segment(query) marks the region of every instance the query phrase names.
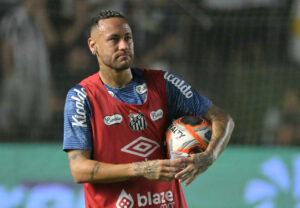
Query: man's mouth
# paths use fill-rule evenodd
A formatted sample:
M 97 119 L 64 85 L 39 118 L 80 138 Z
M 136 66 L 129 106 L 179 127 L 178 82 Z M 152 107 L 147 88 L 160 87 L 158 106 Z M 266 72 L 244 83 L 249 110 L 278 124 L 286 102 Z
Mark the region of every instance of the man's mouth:
M 119 59 L 128 59 L 130 57 L 129 54 L 120 54 L 122 55 L 118 55 L 117 58 L 117 59 L 121 58 Z

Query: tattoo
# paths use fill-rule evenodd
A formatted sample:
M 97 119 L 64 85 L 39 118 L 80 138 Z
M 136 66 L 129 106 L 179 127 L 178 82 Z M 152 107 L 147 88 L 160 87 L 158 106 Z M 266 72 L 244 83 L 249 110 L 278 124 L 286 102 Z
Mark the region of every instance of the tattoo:
M 135 176 L 139 176 L 142 171 L 142 167 L 144 162 L 137 162 L 136 164 L 135 162 L 134 171 Z
M 135 176 L 140 176 L 141 174 L 145 177 L 148 178 L 154 178 L 158 165 L 159 162 L 156 160 L 157 161 L 153 161 L 153 163 L 145 162 L 139 162 L 135 163 L 134 170 Z M 170 165 L 170 163 L 165 164 L 168 165 Z
M 169 167 L 171 166 L 170 161 L 167 161 L 165 165 Z
M 150 177 L 151 178 L 155 176 L 155 170 L 156 170 L 158 166 L 158 162 L 156 159 L 152 165 L 148 164 L 150 165 L 144 167 L 144 172 L 146 177 Z
M 100 165 L 99 161 L 98 163 L 97 161 L 94 165 L 94 166 L 91 173 L 91 180 L 94 180 L 94 177 L 97 172 L 98 172 Z
M 219 112 L 218 108 L 214 107 L 210 110 L 212 111 L 210 112 L 213 117 L 216 117 L 217 116 Z
M 83 154 L 80 153 L 76 153 L 70 157 L 71 160 L 75 160 L 81 155 Z

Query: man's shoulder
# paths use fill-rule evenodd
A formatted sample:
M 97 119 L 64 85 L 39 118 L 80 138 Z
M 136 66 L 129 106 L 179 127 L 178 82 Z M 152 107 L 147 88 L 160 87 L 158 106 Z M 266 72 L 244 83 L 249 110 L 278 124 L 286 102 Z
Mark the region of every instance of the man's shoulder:
M 161 69 L 144 68 L 138 68 L 134 67 L 136 68 L 132 68 L 134 72 L 134 73 L 142 75 L 143 74 L 147 76 L 153 76 L 153 78 L 160 75 L 164 75 L 165 71 Z
M 100 78 L 98 73 L 95 73 L 85 78 L 80 82 L 77 84 L 83 87 L 86 87 L 91 85 L 95 85 Z

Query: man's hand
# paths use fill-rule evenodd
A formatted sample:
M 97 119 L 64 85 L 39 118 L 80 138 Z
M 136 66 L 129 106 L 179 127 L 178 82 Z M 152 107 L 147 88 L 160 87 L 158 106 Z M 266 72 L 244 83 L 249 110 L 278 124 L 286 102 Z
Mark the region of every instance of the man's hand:
M 179 179 L 179 182 L 183 182 L 187 180 L 187 181 L 184 185 L 186 186 L 190 184 L 197 176 L 205 171 L 212 165 L 214 161 L 212 153 L 206 151 L 206 152 L 199 153 L 195 154 L 191 154 L 190 157 L 184 158 L 182 158 L 182 159 L 185 164 L 185 168 L 181 171 L 179 172 L 175 175 L 175 179 Z
M 135 175 L 137 176 L 141 176 L 151 180 L 155 180 L 170 181 L 174 179 L 175 179 L 175 174 L 179 172 L 184 165 L 184 162 L 182 158 L 178 158 L 178 159 L 171 160 L 167 159 L 163 160 L 153 160 L 145 162 L 140 162 L 134 163 L 134 167 Z

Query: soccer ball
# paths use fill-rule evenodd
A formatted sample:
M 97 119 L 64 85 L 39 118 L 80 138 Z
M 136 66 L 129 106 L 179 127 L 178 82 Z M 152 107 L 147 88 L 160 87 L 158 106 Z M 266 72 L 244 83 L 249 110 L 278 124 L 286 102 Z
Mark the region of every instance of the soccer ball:
M 211 124 L 202 118 L 195 116 L 183 116 L 176 120 L 172 122 L 172 123 L 167 130 L 166 135 L 166 142 L 168 157 L 172 159 L 178 157 L 186 157 L 192 154 L 201 152 L 205 151 L 210 140 L 212 131 Z

